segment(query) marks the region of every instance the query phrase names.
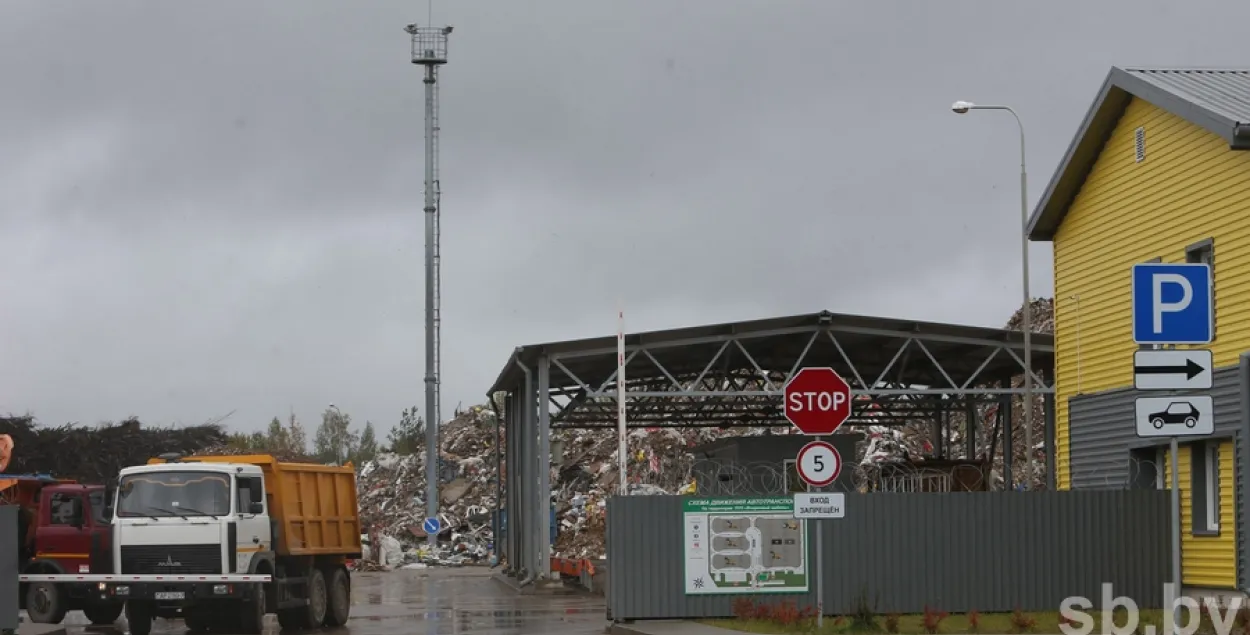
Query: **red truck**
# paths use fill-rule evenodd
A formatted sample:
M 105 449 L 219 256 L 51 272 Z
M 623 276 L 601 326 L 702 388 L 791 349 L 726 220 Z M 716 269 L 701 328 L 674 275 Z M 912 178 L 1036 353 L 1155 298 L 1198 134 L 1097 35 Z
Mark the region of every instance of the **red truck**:
M 110 514 L 105 513 L 110 496 L 103 485 L 85 485 L 41 475 L 0 475 L 0 504 L 20 505 L 19 517 L 20 557 L 22 575 L 110 574 L 112 567 Z M 37 582 L 21 582 L 19 602 L 33 623 L 60 623 L 69 610 L 81 610 L 93 624 L 102 625 L 115 623 L 125 604 L 105 594 L 101 584 L 93 582 L 61 583 Z

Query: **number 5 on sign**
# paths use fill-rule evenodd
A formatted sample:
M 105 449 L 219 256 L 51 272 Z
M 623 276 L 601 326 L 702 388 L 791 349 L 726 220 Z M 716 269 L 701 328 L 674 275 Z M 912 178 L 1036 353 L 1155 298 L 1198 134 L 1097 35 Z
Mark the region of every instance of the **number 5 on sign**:
M 796 460 L 796 464 L 799 475 L 805 482 L 814 487 L 824 487 L 834 482 L 840 474 L 842 463 L 840 455 L 831 443 L 817 440 L 806 444 L 799 452 Z

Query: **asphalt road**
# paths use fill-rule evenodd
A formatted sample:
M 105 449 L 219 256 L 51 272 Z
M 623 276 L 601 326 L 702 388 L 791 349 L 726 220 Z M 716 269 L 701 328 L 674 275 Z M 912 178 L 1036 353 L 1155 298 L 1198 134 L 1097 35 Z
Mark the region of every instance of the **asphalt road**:
M 520 595 L 491 579 L 487 569 L 464 567 L 353 574 L 353 611 L 347 627 L 307 632 L 347 635 L 586 635 L 603 633 L 605 624 L 603 598 L 584 595 L 562 595 L 558 596 Z M 112 628 L 89 627 L 81 613 L 73 612 L 67 616 L 68 635 L 116 635 L 127 632 L 124 617 Z M 152 633 L 164 635 L 184 635 L 187 631 L 181 621 L 157 619 Z M 269 615 L 266 634 L 280 633 L 275 616 Z

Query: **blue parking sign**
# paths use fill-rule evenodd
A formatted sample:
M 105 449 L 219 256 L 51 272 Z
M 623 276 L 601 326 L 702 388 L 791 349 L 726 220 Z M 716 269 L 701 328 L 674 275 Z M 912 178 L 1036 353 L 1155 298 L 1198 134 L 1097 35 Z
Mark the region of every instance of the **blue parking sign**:
M 1214 339 L 1212 279 L 1209 265 L 1202 263 L 1169 264 L 1165 263 L 1143 263 L 1132 266 L 1132 320 L 1134 341 L 1139 344 L 1208 344 Z

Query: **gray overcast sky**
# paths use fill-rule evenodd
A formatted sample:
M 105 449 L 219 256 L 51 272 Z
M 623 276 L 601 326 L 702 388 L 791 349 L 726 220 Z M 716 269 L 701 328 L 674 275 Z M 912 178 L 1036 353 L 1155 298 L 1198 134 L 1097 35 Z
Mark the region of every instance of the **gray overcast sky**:
M 948 106 L 957 99 L 1011 104 L 1024 119 L 1029 135 L 1030 205 L 1043 190 L 1110 65 L 1245 65 L 1242 25 L 1250 18 L 1250 2 L 838 2 L 830 1 L 440 1 L 434 5 L 434 23 L 455 25 L 442 82 L 444 410 L 479 402 L 514 345 L 614 333 L 617 298 L 623 298 L 630 331 L 827 310 L 999 326 L 1019 304 L 1017 138 L 1005 112 L 954 116 Z M 291 408 L 310 425 L 328 402 L 386 428 L 406 405 L 422 404 L 422 86 L 402 26 L 427 19 L 426 2 L 145 3 L 14 0 L 0 5 L 0 412 L 30 412 L 47 424 L 116 420 L 132 414 L 151 424 L 194 423 L 237 409 L 229 424 L 252 430 Z M 1050 250 L 1033 247 L 1034 294 L 1051 294 Z

